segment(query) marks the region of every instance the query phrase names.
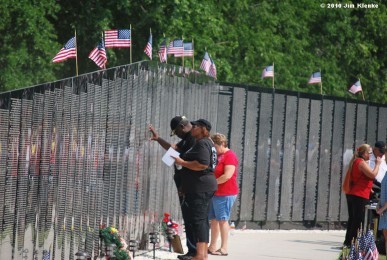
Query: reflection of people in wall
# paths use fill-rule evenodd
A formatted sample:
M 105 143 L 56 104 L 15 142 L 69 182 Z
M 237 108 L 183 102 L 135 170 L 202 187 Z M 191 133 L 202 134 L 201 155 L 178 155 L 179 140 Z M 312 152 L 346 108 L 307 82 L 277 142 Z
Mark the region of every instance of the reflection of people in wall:
M 346 174 L 350 174 L 350 189 L 346 193 L 348 208 L 348 215 L 349 215 L 346 234 L 344 244 L 344 246 L 350 247 L 352 239 L 356 238 L 358 229 L 360 228 L 365 216 L 365 206 L 368 204 L 373 181 L 378 172 L 381 161 L 381 157 L 377 157 L 374 170 L 369 166 L 368 161 L 372 153 L 372 149 L 370 145 L 366 144 L 363 144 L 356 149 L 351 160 Z

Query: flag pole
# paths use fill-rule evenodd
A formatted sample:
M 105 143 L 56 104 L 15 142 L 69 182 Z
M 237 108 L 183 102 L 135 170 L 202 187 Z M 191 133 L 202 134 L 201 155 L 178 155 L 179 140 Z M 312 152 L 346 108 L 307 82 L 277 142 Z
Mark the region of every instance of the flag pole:
M 182 41 L 183 49 L 182 62 L 182 66 L 184 69 L 184 53 L 185 55 L 184 50 L 184 39 L 182 34 Z
M 168 62 L 168 60 L 167 56 L 168 58 L 167 51 L 167 42 L 165 37 L 165 33 L 163 33 L 163 35 L 165 42 L 165 63 L 168 64 L 167 60 Z
M 104 32 L 101 32 L 101 36 L 102 38 L 101 39 L 103 44 L 103 48 L 105 49 L 106 56 L 107 54 L 107 52 L 105 46 L 104 36 Z M 104 67 L 105 70 L 106 68 L 106 63 L 108 62 L 105 62 Z
M 320 84 L 320 90 L 321 96 L 323 94 L 322 91 L 322 80 L 321 69 L 319 69 L 320 73 L 320 79 L 321 77 Z
M 75 31 L 75 43 L 76 57 L 76 76 L 78 76 L 78 66 L 77 51 L 77 39 L 76 28 Z
M 273 79 L 272 77 L 273 90 L 275 88 L 274 85 L 274 79 L 275 75 L 274 66 L 274 61 L 273 63 Z
M 152 61 L 153 53 L 153 46 L 150 46 L 152 47 L 151 55 L 151 59 Z M 151 31 L 151 27 L 150 30 L 150 35 L 152 35 Z M 153 45 L 153 36 L 152 38 L 152 45 Z
M 130 47 L 130 65 L 132 62 L 132 42 L 133 44 L 132 32 L 131 23 L 130 25 L 130 38 L 131 42 Z
M 361 91 L 363 100 L 364 101 L 365 101 L 364 92 L 363 92 L 363 87 L 360 88 L 362 89 Z M 359 81 L 360 83 L 360 78 L 358 79 Z M 361 82 L 360 85 L 361 86 Z
M 192 68 L 194 71 L 194 52 L 195 54 L 194 49 L 194 38 L 192 38 L 192 47 L 193 51 L 192 62 Z

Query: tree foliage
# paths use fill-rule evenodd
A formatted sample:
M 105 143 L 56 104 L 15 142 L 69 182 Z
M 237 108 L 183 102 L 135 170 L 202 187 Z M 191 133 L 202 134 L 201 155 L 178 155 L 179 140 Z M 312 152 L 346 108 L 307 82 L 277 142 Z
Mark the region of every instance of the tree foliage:
M 312 0 L 284 1 L 275 0 L 203 1 L 175 0 L 114 1 L 110 0 L 82 1 L 55 1 L 51 0 L 15 2 L 11 0 L 3 0 L 0 4 L 0 28 L 2 47 L 0 51 L 1 70 L 0 77 L 0 89 L 4 90 L 27 86 L 75 75 L 75 59 L 58 64 L 52 64 L 51 60 L 64 44 L 77 32 L 78 62 L 80 74 L 99 69 L 87 56 L 100 40 L 102 31 L 108 29 L 132 27 L 132 46 L 133 62 L 148 59 L 143 51 L 151 28 L 153 36 L 153 57 L 157 60 L 157 51 L 164 34 L 169 40 L 182 37 L 187 41 L 194 40 L 195 52 L 195 69 L 199 68 L 205 49 L 209 52 L 216 63 L 219 81 L 230 82 L 271 87 L 273 81 L 261 78 L 262 68 L 275 63 L 275 88 L 314 93 L 320 93 L 320 88 L 316 85 L 308 85 L 307 82 L 312 72 L 321 70 L 323 81 L 323 93 L 331 95 L 361 99 L 361 94 L 354 96 L 347 93 L 347 88 L 360 78 L 367 101 L 387 102 L 387 70 L 386 66 L 387 18 L 386 4 L 378 3 L 378 8 L 361 8 L 353 1 L 355 8 L 328 8 L 326 3 L 323 9 L 320 3 Z M 129 63 L 129 49 L 108 49 L 108 68 Z M 169 63 L 181 64 L 181 59 L 170 58 Z M 192 66 L 192 60 L 185 57 L 185 66 Z M 370 5 L 370 0 L 361 2 Z

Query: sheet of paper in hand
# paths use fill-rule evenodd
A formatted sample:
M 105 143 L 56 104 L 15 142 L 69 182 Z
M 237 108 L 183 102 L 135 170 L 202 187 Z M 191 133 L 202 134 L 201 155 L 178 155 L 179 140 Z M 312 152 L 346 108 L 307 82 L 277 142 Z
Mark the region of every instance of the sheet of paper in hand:
M 177 157 L 179 156 L 179 152 L 178 152 L 171 147 L 167 150 L 167 151 L 162 158 L 162 161 L 168 166 L 172 166 L 175 161 L 176 160 L 172 157 Z

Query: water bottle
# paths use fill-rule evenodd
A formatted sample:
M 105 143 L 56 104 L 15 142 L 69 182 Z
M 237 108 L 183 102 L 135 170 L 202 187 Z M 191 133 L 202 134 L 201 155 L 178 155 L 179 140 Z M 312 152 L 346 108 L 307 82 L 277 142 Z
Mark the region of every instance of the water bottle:
M 234 235 L 235 231 L 235 223 L 233 222 L 231 222 L 230 227 L 230 235 Z

